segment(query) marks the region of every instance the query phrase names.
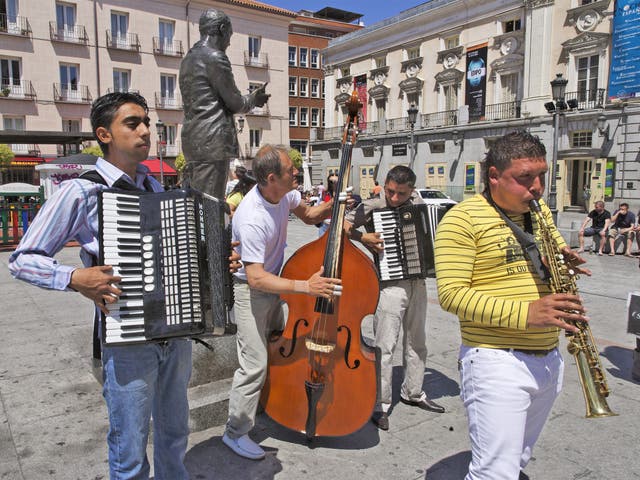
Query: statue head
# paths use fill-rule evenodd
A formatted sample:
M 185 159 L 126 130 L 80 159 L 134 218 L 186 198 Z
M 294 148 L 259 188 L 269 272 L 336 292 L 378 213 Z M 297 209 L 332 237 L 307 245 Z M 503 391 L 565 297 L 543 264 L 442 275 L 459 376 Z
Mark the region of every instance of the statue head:
M 223 48 L 228 47 L 232 33 L 231 22 L 229 18 L 223 11 L 215 9 L 208 9 L 200 15 L 199 24 L 199 29 L 201 36 L 220 37 L 222 41 Z

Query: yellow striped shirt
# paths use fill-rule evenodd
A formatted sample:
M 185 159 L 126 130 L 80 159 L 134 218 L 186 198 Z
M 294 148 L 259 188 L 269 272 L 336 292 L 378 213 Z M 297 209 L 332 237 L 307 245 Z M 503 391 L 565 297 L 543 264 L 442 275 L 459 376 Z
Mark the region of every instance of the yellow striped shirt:
M 462 340 L 464 345 L 497 348 L 549 349 L 557 346 L 559 328 L 527 328 L 528 309 L 531 302 L 551 293 L 550 287 L 539 278 L 510 228 L 482 195 L 477 195 L 453 207 L 438 225 L 435 244 L 435 262 L 439 300 L 443 309 L 459 316 Z M 524 214 L 508 217 L 524 229 Z M 540 201 L 543 214 L 551 225 L 551 214 L 545 203 Z M 554 237 L 561 247 L 566 245 L 558 231 L 552 226 Z M 536 219 L 532 214 L 533 229 L 538 240 L 538 229 Z

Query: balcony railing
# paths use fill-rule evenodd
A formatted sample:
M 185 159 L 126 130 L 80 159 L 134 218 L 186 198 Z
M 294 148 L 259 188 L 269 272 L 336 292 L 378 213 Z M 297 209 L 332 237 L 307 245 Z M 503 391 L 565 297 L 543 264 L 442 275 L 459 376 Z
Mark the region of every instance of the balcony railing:
M 117 33 L 113 36 L 111 30 L 106 30 L 107 48 L 131 51 L 140 51 L 140 45 L 137 33 L 124 33 L 126 34 Z
M 63 156 L 81 153 L 84 148 L 82 144 L 57 144 L 56 149 L 58 156 Z
M 153 48 L 154 54 L 161 55 L 182 57 L 184 53 L 182 45 L 182 41 L 178 40 L 170 40 L 166 38 L 153 37 Z
M 140 92 L 138 89 L 126 88 L 119 88 L 117 89 L 112 87 L 108 87 L 106 93 L 121 92 L 135 93 L 140 94 Z
M 485 110 L 485 115 L 482 119 L 470 118 L 470 121 L 483 121 L 500 120 L 520 118 L 521 114 L 521 101 L 511 101 L 513 102 L 508 102 L 486 105 Z
M 263 116 L 269 116 L 270 112 L 269 108 L 267 104 L 266 104 L 262 107 L 256 107 L 252 108 L 249 112 L 246 113 L 246 115 Z
M 165 144 L 161 146 L 161 152 L 163 156 L 168 157 L 176 157 L 179 153 L 179 146 L 176 144 Z
M 596 89 L 589 89 L 572 92 L 565 92 L 565 101 L 574 99 L 578 101 L 578 110 L 593 109 L 600 109 L 604 107 L 605 103 L 605 89 L 600 88 Z
M 364 128 L 361 128 L 360 134 L 370 135 L 373 135 L 381 133 L 383 133 L 382 129 L 383 125 L 382 122 L 378 121 L 370 121 L 365 123 Z
M 89 90 L 88 86 L 84 85 L 68 84 L 62 84 L 56 83 L 54 86 L 54 101 L 58 102 L 79 103 L 91 103 L 92 99 Z
M 422 128 L 430 128 L 443 127 L 457 125 L 457 120 L 458 110 L 445 110 L 447 111 L 436 112 L 424 114 L 421 117 L 421 124 Z
M 269 68 L 268 56 L 266 53 L 250 54 L 250 51 L 244 51 L 244 62 L 245 66 L 250 66 L 262 68 Z
M 393 131 L 410 130 L 410 124 L 407 117 L 400 117 L 398 118 L 388 119 L 386 122 L 388 131 Z
M 21 80 L 16 85 L 16 81 L 12 79 L 2 78 L 0 88 L 0 98 L 33 100 L 37 97 L 34 89 L 33 89 L 31 81 L 27 80 Z
M 181 110 L 183 107 L 181 100 L 179 96 L 173 93 L 170 94 L 166 92 L 155 92 L 154 96 L 155 98 L 155 107 L 160 109 L 173 110 Z
M 50 40 L 55 41 L 73 43 L 87 45 L 88 43 L 88 38 L 85 27 L 81 25 L 70 25 L 58 26 L 57 21 L 49 21 Z
M 17 155 L 24 155 L 39 156 L 41 152 L 38 144 L 10 144 L 9 146 L 13 153 Z
M 29 37 L 32 32 L 31 27 L 26 17 L 4 14 L 0 14 L 0 33 Z

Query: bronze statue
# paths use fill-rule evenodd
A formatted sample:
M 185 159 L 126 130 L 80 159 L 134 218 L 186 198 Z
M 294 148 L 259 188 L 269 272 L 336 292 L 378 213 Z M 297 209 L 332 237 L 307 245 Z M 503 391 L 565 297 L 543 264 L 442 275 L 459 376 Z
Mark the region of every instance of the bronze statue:
M 185 115 L 182 131 L 182 147 L 186 162 L 185 176 L 191 187 L 219 198 L 224 197 L 230 160 L 239 156 L 239 148 L 233 115 L 237 113 L 245 113 L 256 107 L 261 107 L 267 102 L 270 95 L 265 93 L 266 84 L 246 95 L 242 95 L 235 84 L 230 62 L 225 52 L 229 45 L 233 31 L 229 17 L 222 10 L 210 9 L 202 14 L 199 21 L 200 40 L 194 44 L 181 62 L 179 77 L 180 88 L 182 95 Z

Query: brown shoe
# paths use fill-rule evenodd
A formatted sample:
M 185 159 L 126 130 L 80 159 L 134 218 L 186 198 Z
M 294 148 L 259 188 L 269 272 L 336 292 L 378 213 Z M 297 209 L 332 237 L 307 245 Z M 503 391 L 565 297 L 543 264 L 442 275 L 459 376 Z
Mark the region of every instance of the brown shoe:
M 425 410 L 437 413 L 445 413 L 445 408 L 431 400 L 425 395 L 423 395 L 422 399 L 416 401 L 404 399 L 401 395 L 400 400 L 401 402 L 412 406 L 416 406 L 424 410 Z
M 380 429 L 386 431 L 389 429 L 389 424 L 388 413 L 380 411 L 375 411 L 371 417 L 371 421 Z

